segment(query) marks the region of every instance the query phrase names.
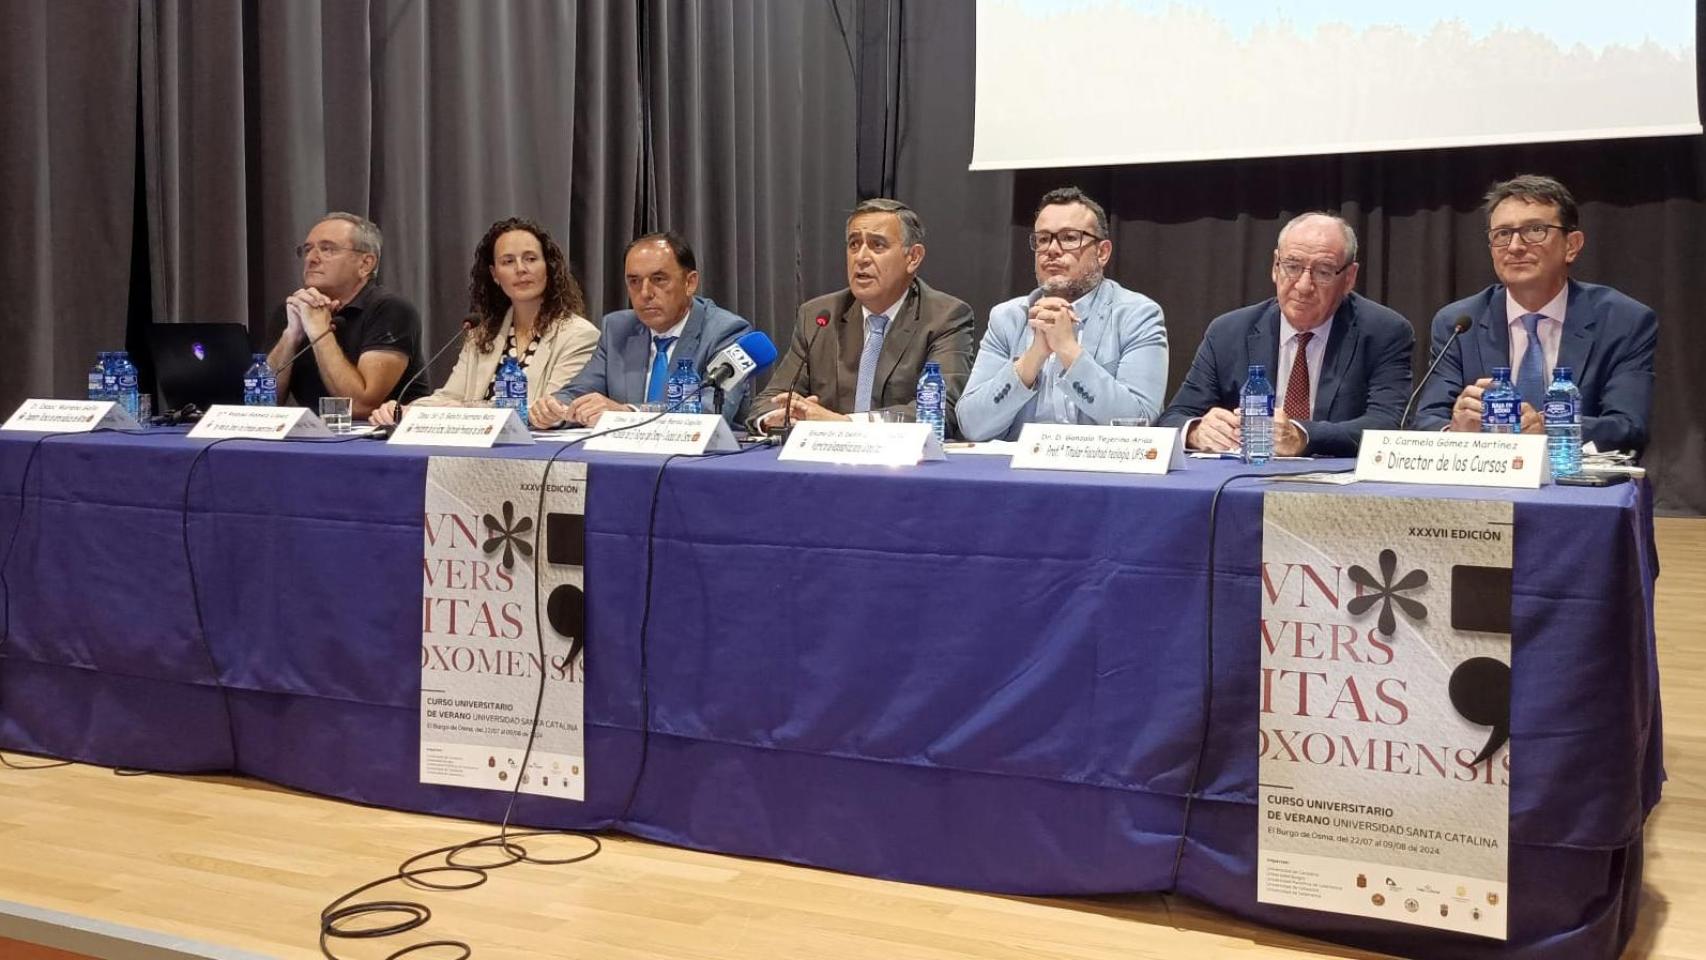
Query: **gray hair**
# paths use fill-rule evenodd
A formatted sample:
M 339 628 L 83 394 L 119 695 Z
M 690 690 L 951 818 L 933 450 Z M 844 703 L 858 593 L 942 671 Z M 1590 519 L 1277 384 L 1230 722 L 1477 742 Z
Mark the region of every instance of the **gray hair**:
M 1310 211 L 1298 215 L 1285 224 L 1277 238 L 1276 247 L 1283 246 L 1287 236 L 1292 229 L 1301 222 L 1314 217 L 1324 217 L 1331 220 L 1338 225 L 1342 233 L 1346 250 L 1346 263 L 1356 262 L 1358 250 L 1358 241 L 1354 230 L 1346 220 L 1335 214 L 1324 211 Z
M 338 220 L 349 223 L 353 226 L 352 245 L 357 252 L 372 254 L 375 258 L 374 274 L 377 275 L 383 240 L 381 232 L 375 223 L 359 215 L 347 212 L 333 211 L 326 214 L 320 221 Z
M 848 224 L 855 218 L 863 214 L 878 213 L 887 213 L 896 215 L 900 221 L 902 229 L 902 245 L 907 248 L 925 242 L 925 229 L 918 214 L 904 203 L 889 198 L 870 198 L 859 203 L 849 214 Z

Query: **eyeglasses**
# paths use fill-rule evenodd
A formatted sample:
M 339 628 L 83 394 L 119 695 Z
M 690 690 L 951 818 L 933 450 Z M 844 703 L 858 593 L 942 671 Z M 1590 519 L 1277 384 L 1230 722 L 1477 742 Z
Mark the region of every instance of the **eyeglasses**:
M 356 250 L 354 246 L 338 246 L 328 241 L 322 241 L 318 243 L 303 243 L 295 248 L 294 253 L 298 259 L 304 259 L 311 251 L 317 251 L 322 257 L 329 258 L 343 252 Z
M 1297 281 L 1305 272 L 1309 273 L 1316 285 L 1323 286 L 1333 282 L 1354 264 L 1354 260 L 1336 268 L 1324 264 L 1312 266 L 1299 261 L 1286 259 L 1277 261 L 1276 267 L 1288 280 Z
M 1547 238 L 1550 230 L 1567 231 L 1562 225 L 1539 223 L 1529 223 L 1515 228 L 1503 227 L 1490 230 L 1487 235 L 1490 247 L 1499 248 L 1508 246 L 1516 236 L 1520 236 L 1525 244 L 1542 244 Z
M 1088 244 L 1099 242 L 1106 239 L 1086 231 L 1070 229 L 1053 233 L 1045 232 L 1032 233 L 1028 238 L 1029 248 L 1033 251 L 1045 250 L 1051 243 L 1058 243 L 1062 252 L 1072 252 L 1080 249 Z

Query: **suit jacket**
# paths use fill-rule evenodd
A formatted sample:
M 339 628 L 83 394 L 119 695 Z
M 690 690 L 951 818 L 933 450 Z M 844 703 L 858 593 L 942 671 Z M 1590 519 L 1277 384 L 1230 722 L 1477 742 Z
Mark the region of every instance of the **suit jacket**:
M 1162 309 L 1151 299 L 1105 278 L 1093 295 L 1078 336 L 1084 353 L 1060 378 L 1077 408 L 1077 422 L 1106 424 L 1114 417 L 1156 417 L 1162 406 L 1168 370 L 1168 349 Z M 1028 311 L 1042 293 L 1037 291 L 998 305 L 993 311 L 957 413 L 961 434 L 969 440 L 1016 439 L 1025 424 L 1035 419 L 1038 402 L 1037 383 L 1027 388 L 1019 378 L 1013 362 L 1030 347 L 1036 333 L 1028 326 Z
M 652 331 L 641 322 L 633 309 L 612 312 L 603 318 L 599 340 L 593 356 L 568 385 L 555 394 L 565 404 L 586 393 L 600 393 L 616 402 L 637 405 L 645 402 Z M 748 321 L 720 307 L 706 297 L 695 297 L 682 333 L 671 354 L 672 361 L 692 356 L 701 377 L 713 356 L 752 328 Z M 731 424 L 739 424 L 748 398 L 748 385 L 744 382 L 725 397 L 723 415 Z
M 573 315 L 555 323 L 542 335 L 528 368 L 528 403 L 560 390 L 585 366 L 594 353 L 599 339 L 599 329 L 584 317 Z M 455 406 L 484 400 L 504 354 L 504 347 L 512 325 L 512 311 L 507 311 L 489 349 L 480 352 L 473 334 L 466 335 L 456 363 L 444 386 L 415 403 L 425 406 Z
M 939 362 L 946 389 L 945 422 L 950 431 L 955 423 L 955 407 L 966 384 L 972 358 L 974 314 L 970 306 L 915 279 L 898 317 L 892 319 L 884 339 L 873 381 L 872 409 L 913 409 L 916 386 L 926 360 Z M 838 413 L 851 413 L 856 399 L 859 357 L 863 350 L 864 324 L 860 306 L 848 288 L 804 302 L 800 308 L 791 344 L 752 411 L 755 420 L 776 407 L 770 398 L 791 389 L 817 396 L 824 406 Z M 820 329 L 815 321 L 820 314 L 828 315 L 828 323 Z
M 1415 334 L 1410 322 L 1394 311 L 1353 292 L 1346 296 L 1334 315 L 1313 400 L 1311 418 L 1299 423 L 1309 436 L 1305 454 L 1321 456 L 1355 456 L 1364 429 L 1396 429 L 1410 391 Z M 1277 370 L 1281 314 L 1277 299 L 1230 311 L 1212 321 L 1184 381 L 1158 424 L 1181 427 L 1213 407 L 1238 409 L 1240 391 L 1251 363 L 1265 364 L 1275 385 L 1290 372 Z
M 1569 281 L 1565 320 L 1556 364 L 1571 367 L 1581 395 L 1582 437 L 1600 449 L 1642 451 L 1648 438 L 1658 321 L 1653 310 L 1608 286 Z M 1445 306 L 1432 321 L 1433 356 L 1439 356 L 1458 316 L 1469 315 L 1475 322 L 1439 360 L 1438 368 L 1422 392 L 1415 423 L 1418 429 L 1441 429 L 1450 423 L 1451 408 L 1463 387 L 1490 375 L 1494 366 L 1510 366 L 1509 320 L 1506 309 L 1506 287 L 1496 283 L 1477 294 Z M 1524 397 L 1539 410 L 1539 402 Z

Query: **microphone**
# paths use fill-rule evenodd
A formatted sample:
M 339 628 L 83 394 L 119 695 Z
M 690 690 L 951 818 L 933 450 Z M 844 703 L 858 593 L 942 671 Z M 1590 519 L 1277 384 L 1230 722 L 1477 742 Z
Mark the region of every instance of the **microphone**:
M 1459 315 L 1454 322 L 1451 335 L 1433 359 L 1423 376 L 1417 383 L 1408 399 L 1398 425 L 1398 429 L 1405 430 L 1416 401 L 1442 359 L 1458 337 L 1469 330 L 1474 323 L 1469 315 Z
M 750 377 L 770 367 L 777 357 L 777 351 L 771 340 L 762 331 L 752 330 L 740 337 L 713 357 L 707 366 L 704 379 L 707 384 L 721 391 L 731 391 Z
M 806 339 L 803 368 L 806 377 L 808 388 L 811 382 L 810 357 L 816 336 L 830 323 L 830 313 L 826 309 L 818 313 L 814 321 L 815 327 Z M 786 407 L 780 435 L 785 438 L 789 435 L 793 421 L 792 416 L 792 401 Z M 798 393 L 799 389 L 798 381 L 800 371 L 796 371 L 796 376 L 790 386 L 790 393 Z
M 477 326 L 481 315 L 470 313 L 461 322 L 460 335 L 450 338 L 430 357 L 416 374 L 403 384 L 396 394 L 400 398 L 406 395 L 409 389 L 429 371 L 431 366 L 452 346 L 461 343 L 467 334 Z M 389 427 L 374 427 L 369 436 L 381 439 L 387 438 L 395 429 L 395 425 Z M 401 403 L 399 399 L 398 423 L 402 419 Z

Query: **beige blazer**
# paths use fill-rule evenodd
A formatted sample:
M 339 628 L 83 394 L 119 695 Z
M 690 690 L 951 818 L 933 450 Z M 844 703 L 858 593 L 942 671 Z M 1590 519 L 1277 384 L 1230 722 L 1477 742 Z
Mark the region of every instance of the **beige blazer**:
M 566 386 L 593 355 L 599 339 L 599 329 L 584 317 L 574 315 L 556 323 L 544 334 L 527 368 L 529 404 Z M 512 323 L 511 311 L 507 310 L 490 350 L 479 352 L 474 338 L 467 335 L 456 363 L 444 386 L 414 403 L 425 406 L 456 406 L 481 402 L 496 373 Z

